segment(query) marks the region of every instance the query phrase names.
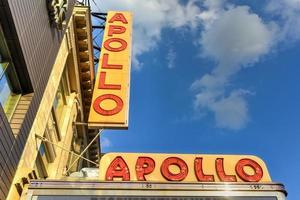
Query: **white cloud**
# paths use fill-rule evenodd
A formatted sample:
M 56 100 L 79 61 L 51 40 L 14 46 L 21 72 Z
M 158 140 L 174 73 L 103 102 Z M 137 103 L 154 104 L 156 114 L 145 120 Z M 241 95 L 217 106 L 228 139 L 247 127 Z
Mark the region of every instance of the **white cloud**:
M 208 110 L 214 113 L 215 118 L 217 127 L 221 128 L 225 128 L 233 130 L 238 130 L 245 127 L 249 120 L 248 111 L 248 104 L 245 98 L 246 95 L 253 95 L 253 93 L 247 90 L 238 89 L 231 91 L 229 95 L 224 94 L 225 88 L 219 89 L 215 89 L 206 89 L 201 91 L 197 94 L 195 98 L 194 105 L 196 110 L 200 109 L 200 112 L 204 110 Z
M 103 148 L 111 147 L 112 145 L 111 141 L 106 137 L 102 136 L 101 135 L 100 141 L 101 145 L 100 143 L 101 146 L 101 150 Z
M 291 42 L 292 41 L 299 40 L 300 38 L 300 0 L 272 0 L 267 4 L 266 9 L 269 14 L 273 14 L 275 16 L 280 18 L 276 21 L 279 23 L 280 30 L 278 36 L 278 40 Z
M 268 53 L 273 44 L 273 40 L 275 35 L 275 31 L 274 27 L 263 22 L 259 16 L 250 12 L 249 7 L 245 6 L 229 6 L 226 10 L 218 9 L 218 12 L 214 11 L 214 15 L 213 20 L 208 20 L 209 25 L 205 26 L 205 30 L 202 32 L 200 42 L 203 57 L 208 57 L 216 61 L 216 65 L 210 73 L 202 76 L 191 85 L 191 89 L 198 91 L 195 97 L 194 105 L 196 109 L 203 112 L 207 110 L 213 112 L 215 117 L 216 123 L 218 127 L 236 130 L 243 128 L 249 120 L 247 102 L 244 95 L 250 93 L 245 90 L 234 89 L 226 96 L 227 87 L 230 83 L 232 77 L 244 67 L 249 66 L 258 61 L 260 57 Z
M 248 110 L 248 106 L 246 101 L 244 98 L 245 95 L 250 93 L 248 91 L 240 90 L 235 90 L 231 92 L 229 96 L 225 97 L 223 97 L 217 101 L 209 105 L 211 110 L 215 112 L 216 123 L 218 127 L 225 128 L 233 129 L 234 130 L 238 130 L 246 126 L 247 122 L 249 121 Z
M 175 65 L 176 53 L 172 47 L 170 47 L 167 54 L 166 59 L 168 63 L 168 68 L 171 69 L 175 67 Z
M 128 10 L 133 12 L 134 16 L 133 47 L 133 67 L 138 70 L 144 64 L 138 59 L 141 55 L 156 48 L 161 38 L 161 33 L 164 28 L 170 28 L 175 29 L 184 27 L 188 27 L 193 30 L 199 30 L 194 28 L 200 26 L 202 27 L 198 44 L 201 48 L 202 57 L 214 60 L 216 64 L 210 73 L 205 74 L 191 85 L 191 89 L 196 92 L 194 100 L 194 106 L 197 111 L 202 113 L 208 111 L 214 114 L 217 126 L 219 127 L 237 130 L 245 127 L 249 119 L 247 99 L 248 90 L 234 89 L 230 91 L 228 86 L 232 84 L 232 78 L 245 67 L 248 67 L 259 61 L 261 57 L 269 53 L 274 46 L 280 41 L 291 39 L 296 40 L 300 39 L 300 0 L 271 0 L 268 4 L 266 10 L 281 20 L 277 23 L 272 22 L 266 23 L 256 14 L 252 12 L 248 6 L 235 6 L 227 3 L 226 0 L 205 0 L 200 2 L 196 0 L 191 0 L 184 4 L 179 0 L 149 0 L 145 1 L 137 0 L 95 0 L 101 9 L 101 11 L 114 10 Z M 170 49 L 167 55 L 168 67 L 172 69 L 176 56 L 174 49 Z
M 202 34 L 201 40 L 200 42 L 203 48 L 203 54 L 217 60 L 219 64 L 216 72 L 222 70 L 222 73 L 232 73 L 238 70 L 241 66 L 256 62 L 260 57 L 268 52 L 272 44 L 273 34 L 273 30 L 264 23 L 258 15 L 249 12 L 249 8 L 245 6 L 240 6 L 228 10 L 222 13 L 217 20 L 213 23 L 212 27 L 206 30 Z
M 145 1 L 137 0 L 107 0 L 99 1 L 95 1 L 103 11 L 112 10 L 125 10 L 132 11 L 134 16 L 133 23 L 134 21 L 133 42 L 133 67 L 136 69 L 140 69 L 142 65 L 139 59 L 139 56 L 157 47 L 157 45 L 160 40 L 161 36 L 161 32 L 163 28 L 173 28 L 175 29 L 184 26 L 188 26 L 192 28 L 197 25 L 198 15 L 200 11 L 198 7 L 196 6 L 194 1 L 190 1 L 185 5 L 180 4 L 178 0 L 149 0 Z
M 200 11 L 202 12 L 197 16 L 200 18 L 202 24 L 206 29 L 210 27 L 213 22 L 218 18 L 220 12 L 224 11 L 225 0 L 206 0 L 204 1 L 203 2 L 203 6 L 205 9 Z

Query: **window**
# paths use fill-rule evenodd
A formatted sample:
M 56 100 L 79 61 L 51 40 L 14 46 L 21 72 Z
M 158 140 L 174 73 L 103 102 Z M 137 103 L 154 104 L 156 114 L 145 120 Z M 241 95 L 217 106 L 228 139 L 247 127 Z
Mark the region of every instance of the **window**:
M 62 117 L 63 111 L 64 106 L 67 104 L 67 98 L 70 94 L 69 81 L 67 73 L 67 69 L 65 68 L 64 72 L 63 72 L 61 80 L 55 97 L 53 105 L 55 112 L 55 116 L 58 122 L 59 124 L 60 122 Z
M 10 56 L 6 42 L 1 28 L 0 26 L 0 102 L 9 121 L 10 121 L 11 118 L 17 104 L 21 96 L 21 87 L 15 70 L 13 64 L 10 60 Z
M 60 83 L 56 94 L 55 97 L 53 106 L 54 106 L 56 117 L 58 119 L 60 119 L 62 114 L 64 105 L 66 105 L 66 98 L 65 93 L 61 84 Z
M 19 89 L 19 85 L 17 77 L 13 67 L 9 67 L 11 66 L 10 64 L 6 62 L 7 63 L 0 63 L 1 68 L 0 69 L 0 101 L 8 119 L 10 120 L 16 105 L 17 105 L 18 101 L 21 96 L 18 89 Z
M 41 178 L 47 178 L 48 176 L 47 169 L 46 171 L 47 160 L 45 152 L 45 147 L 43 143 L 41 143 L 38 154 L 36 160 L 35 168 L 37 169 L 38 177 Z

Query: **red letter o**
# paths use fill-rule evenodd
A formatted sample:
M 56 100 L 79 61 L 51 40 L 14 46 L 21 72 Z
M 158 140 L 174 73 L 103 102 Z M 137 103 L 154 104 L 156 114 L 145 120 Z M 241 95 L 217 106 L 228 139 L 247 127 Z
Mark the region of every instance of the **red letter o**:
M 101 115 L 105 116 L 109 116 L 114 115 L 118 113 L 122 110 L 123 106 L 123 102 L 121 98 L 118 96 L 111 94 L 105 94 L 96 98 L 93 104 L 93 107 L 96 112 Z M 101 101 L 108 99 L 113 100 L 116 104 L 115 108 L 114 108 L 110 110 L 103 109 L 101 106 Z
M 166 159 L 165 159 L 162 164 L 161 167 L 161 172 L 164 178 L 170 181 L 181 181 L 187 176 L 188 172 L 188 167 L 186 163 L 181 159 L 176 157 L 170 157 Z M 170 172 L 169 167 L 171 165 L 177 165 L 175 166 L 179 167 L 180 171 L 178 174 L 172 174 L 174 173 Z
M 120 38 L 109 38 L 111 39 L 107 39 L 104 43 L 104 48 L 109 51 L 116 52 L 122 51 L 122 50 L 126 49 L 127 45 L 127 42 L 124 40 Z M 115 42 L 120 44 L 120 46 L 118 47 L 113 47 L 109 44 L 113 43 L 111 42 Z
M 259 182 L 263 176 L 263 171 L 261 167 L 258 163 L 253 160 L 249 159 L 240 159 L 236 165 L 235 169 L 238 176 L 243 180 L 247 182 Z M 251 167 L 254 171 L 255 173 L 252 175 L 247 174 L 244 170 L 245 165 L 246 166 Z

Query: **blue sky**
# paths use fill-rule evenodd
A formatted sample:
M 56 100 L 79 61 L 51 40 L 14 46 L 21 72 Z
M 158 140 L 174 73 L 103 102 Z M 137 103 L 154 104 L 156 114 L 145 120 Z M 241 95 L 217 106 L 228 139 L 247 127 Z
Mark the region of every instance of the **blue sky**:
M 259 156 L 265 160 L 273 180 L 285 184 L 289 193 L 289 199 L 296 199 L 300 176 L 300 117 L 300 91 L 299 87 L 300 65 L 300 0 L 264 1 L 214 1 L 144 0 L 102 0 L 97 2 L 98 7 L 92 6 L 96 10 L 129 10 L 134 13 L 133 50 L 129 129 L 125 131 L 106 130 L 101 137 L 102 152 L 144 152 L 234 154 L 253 154 Z

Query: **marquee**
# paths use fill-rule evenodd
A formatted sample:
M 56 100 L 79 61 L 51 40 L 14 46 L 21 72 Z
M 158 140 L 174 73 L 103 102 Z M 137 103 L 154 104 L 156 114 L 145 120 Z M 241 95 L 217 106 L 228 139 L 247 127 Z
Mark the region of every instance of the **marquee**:
M 213 155 L 191 154 L 158 154 L 136 153 L 110 153 L 103 156 L 100 162 L 100 180 L 111 181 L 138 181 L 171 182 L 175 181 L 180 182 L 272 182 L 265 164 L 261 159 L 255 156 L 243 155 Z

